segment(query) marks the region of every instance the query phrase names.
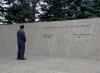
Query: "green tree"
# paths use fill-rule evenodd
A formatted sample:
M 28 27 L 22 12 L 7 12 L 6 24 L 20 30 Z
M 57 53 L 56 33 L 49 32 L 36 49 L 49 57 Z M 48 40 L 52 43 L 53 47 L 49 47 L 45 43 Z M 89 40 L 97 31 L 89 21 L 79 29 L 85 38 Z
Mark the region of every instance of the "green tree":
M 10 3 L 9 1 L 10 5 L 9 3 L 10 7 L 8 8 L 7 9 L 7 13 L 5 17 L 8 21 L 9 19 L 9 23 L 14 23 L 12 22 L 21 23 L 30 22 L 34 22 L 35 18 L 35 10 L 34 12 L 35 8 L 34 5 L 35 7 L 34 2 L 33 0 L 30 6 L 30 2 L 27 0 L 18 0 L 16 1 Z
M 4 6 L 6 3 L 7 2 L 3 3 L 3 1 L 1 1 L 0 4 L 0 22 L 4 23 L 6 21 L 5 17 L 6 13 L 6 7 Z
M 76 19 L 88 18 L 95 17 L 99 17 L 100 15 L 100 0 L 51 0 L 48 2 L 50 6 L 49 10 L 48 8 L 46 12 L 44 15 L 41 16 L 40 14 L 42 20 L 47 21 L 63 20 Z

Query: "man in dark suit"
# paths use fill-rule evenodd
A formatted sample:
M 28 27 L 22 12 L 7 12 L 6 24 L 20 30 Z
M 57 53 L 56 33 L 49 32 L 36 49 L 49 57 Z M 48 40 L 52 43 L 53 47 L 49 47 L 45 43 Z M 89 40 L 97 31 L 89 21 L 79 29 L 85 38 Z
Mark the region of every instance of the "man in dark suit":
M 20 60 L 27 60 L 24 58 L 25 48 L 26 36 L 24 30 L 24 25 L 21 25 L 19 30 L 17 32 L 17 36 L 18 48 L 17 59 Z

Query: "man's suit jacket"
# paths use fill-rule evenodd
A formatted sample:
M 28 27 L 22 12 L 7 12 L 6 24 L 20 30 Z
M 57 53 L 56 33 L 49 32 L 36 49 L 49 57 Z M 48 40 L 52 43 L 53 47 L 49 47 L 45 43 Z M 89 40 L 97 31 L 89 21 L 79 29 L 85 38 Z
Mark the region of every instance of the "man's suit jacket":
M 26 41 L 26 36 L 24 31 L 20 29 L 17 31 L 17 39 L 18 45 L 24 45 Z

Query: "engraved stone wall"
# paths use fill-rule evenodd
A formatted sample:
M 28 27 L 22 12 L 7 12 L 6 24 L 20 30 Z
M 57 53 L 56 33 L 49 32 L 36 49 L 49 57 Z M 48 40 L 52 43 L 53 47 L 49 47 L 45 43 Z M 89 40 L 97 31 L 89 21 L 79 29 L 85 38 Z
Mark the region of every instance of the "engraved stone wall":
M 96 59 L 100 59 L 100 18 L 95 18 L 91 19 L 84 19 L 78 20 L 62 21 L 48 22 L 34 23 L 24 24 L 25 26 L 25 30 L 27 38 L 26 47 L 26 56 L 29 56 L 30 58 L 30 55 L 35 56 L 42 56 L 59 57 L 63 57 L 80 58 L 85 58 Z M 0 25 L 0 55 L 9 56 L 13 57 L 16 56 L 17 48 L 16 33 L 19 28 L 19 25 L 21 24 L 16 24 L 14 25 Z M 7 54 L 4 54 L 5 53 Z

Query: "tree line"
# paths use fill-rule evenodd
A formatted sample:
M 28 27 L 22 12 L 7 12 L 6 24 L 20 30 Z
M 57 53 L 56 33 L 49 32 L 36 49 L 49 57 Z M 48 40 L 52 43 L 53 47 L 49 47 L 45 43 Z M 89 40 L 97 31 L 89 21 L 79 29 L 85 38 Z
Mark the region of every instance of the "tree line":
M 4 3 L 0 2 L 0 16 L 3 17 L 0 21 L 4 23 L 19 23 L 34 22 L 35 22 L 37 18 L 39 22 L 40 21 L 55 21 L 68 20 L 79 19 L 88 18 L 99 17 L 100 15 L 100 0 L 3 0 L 6 2 Z M 5 7 L 4 6 L 4 5 L 9 5 Z

